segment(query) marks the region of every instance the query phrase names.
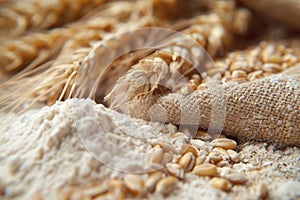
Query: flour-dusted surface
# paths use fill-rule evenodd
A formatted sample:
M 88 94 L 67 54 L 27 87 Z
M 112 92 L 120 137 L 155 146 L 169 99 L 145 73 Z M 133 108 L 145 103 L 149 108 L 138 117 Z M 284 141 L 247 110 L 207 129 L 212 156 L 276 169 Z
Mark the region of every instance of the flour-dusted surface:
M 56 199 L 60 197 L 63 190 L 68 187 L 84 188 L 92 183 L 101 182 L 107 178 L 122 178 L 126 173 L 109 167 L 96 160 L 91 153 L 87 151 L 81 136 L 104 134 L 99 130 L 106 130 L 105 135 L 110 141 L 125 152 L 140 154 L 147 153 L 151 148 L 151 144 L 163 140 L 170 140 L 170 134 L 176 132 L 176 127 L 172 125 L 163 126 L 157 123 L 151 123 L 131 118 L 108 109 L 89 100 L 82 100 L 75 99 L 62 102 L 58 102 L 53 106 L 29 111 L 17 117 L 4 130 L 6 115 L 1 114 L 0 155 L 0 193 L 7 199 L 27 199 L 38 193 L 44 199 Z M 227 199 L 231 198 L 242 199 L 256 199 L 259 194 L 259 184 L 266 184 L 268 188 L 270 199 L 295 199 L 300 198 L 300 171 L 299 148 L 288 148 L 284 150 L 274 150 L 272 146 L 267 146 L 261 143 L 250 143 L 237 146 L 243 161 L 232 166 L 235 170 L 245 172 L 248 180 L 245 184 L 234 186 L 228 193 L 215 189 L 207 183 L 209 179 L 208 177 L 201 177 L 191 174 L 187 174 L 184 180 L 177 183 L 176 189 L 166 198 L 171 199 L 197 199 L 201 198 L 210 199 Z M 149 166 L 141 166 L 138 160 L 118 163 L 118 156 L 114 156 L 112 151 L 107 153 L 116 158 L 116 167 L 121 166 L 129 171 L 140 170 L 148 170 Z M 146 195 L 151 199 L 162 199 L 161 195 L 156 193 Z M 95 145 L 102 141 L 95 140 Z

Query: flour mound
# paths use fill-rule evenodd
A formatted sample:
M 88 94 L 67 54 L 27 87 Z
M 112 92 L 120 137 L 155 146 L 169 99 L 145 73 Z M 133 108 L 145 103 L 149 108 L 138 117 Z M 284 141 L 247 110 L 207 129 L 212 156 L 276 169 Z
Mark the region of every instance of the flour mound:
M 31 110 L 19 116 L 9 124 L 0 136 L 1 145 L 0 148 L 0 182 L 4 189 L 5 197 L 25 199 L 29 198 L 39 190 L 41 196 L 51 199 L 58 198 L 59 189 L 66 185 L 80 186 L 107 178 L 122 177 L 122 171 L 139 171 L 152 169 L 154 167 L 142 165 L 142 160 L 136 159 L 137 157 L 142 158 L 145 153 L 150 149 L 152 144 L 157 140 L 161 141 L 163 136 L 168 141 L 168 129 L 157 123 L 152 123 L 141 120 L 131 118 L 106 108 L 102 105 L 98 105 L 91 100 L 74 99 L 63 102 L 58 102 L 50 107 L 45 107 L 40 110 Z M 125 152 L 129 155 L 134 155 L 135 160 L 116 154 Z M 176 131 L 176 126 L 168 126 L 172 132 Z M 104 142 L 112 144 L 104 148 Z M 106 142 L 100 141 L 103 136 Z

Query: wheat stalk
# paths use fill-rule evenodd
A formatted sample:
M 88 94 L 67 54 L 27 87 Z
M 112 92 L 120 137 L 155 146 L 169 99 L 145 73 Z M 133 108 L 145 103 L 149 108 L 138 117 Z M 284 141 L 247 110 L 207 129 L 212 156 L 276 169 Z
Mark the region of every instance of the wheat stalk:
M 147 16 L 141 17 L 135 14 L 141 10 L 136 10 L 137 8 L 141 9 L 145 9 L 142 5 L 129 2 L 123 2 L 123 7 L 120 6 L 120 2 L 110 4 L 109 8 L 114 11 L 114 13 L 106 12 L 94 15 L 68 28 L 61 31 L 71 32 L 71 37 L 65 44 L 60 53 L 54 61 L 46 63 L 35 69 L 26 70 L 5 83 L 1 87 L 1 91 L 11 90 L 15 90 L 13 95 L 6 96 L 7 92 L 2 92 L 3 96 L 1 98 L 2 105 L 7 105 L 7 108 L 18 107 L 22 104 L 32 99 L 36 102 L 44 102 L 48 104 L 54 103 L 57 99 L 70 98 L 73 93 L 75 79 L 83 61 L 89 54 L 92 50 L 99 42 L 105 44 L 106 40 L 112 37 L 113 31 L 120 32 L 127 30 L 128 27 L 133 25 L 137 27 L 148 26 L 152 23 Z M 23 98 L 22 103 L 16 99 Z M 128 9 L 123 9 L 125 4 Z M 109 16 L 105 18 L 105 13 Z
M 41 64 L 46 61 L 50 58 L 57 53 L 64 43 L 67 37 L 71 35 L 70 30 L 64 29 L 55 29 L 57 30 L 52 30 L 45 33 L 35 33 L 33 32 L 21 37 L 4 42 L 0 48 L 0 58 L 2 62 L 0 64 L 0 72 L 5 76 L 10 76 L 18 72 L 27 67 L 27 71 Z
M 38 31 L 45 30 L 51 28 L 60 26 L 78 19 L 83 16 L 89 12 L 97 6 L 104 3 L 106 0 L 93 0 L 89 1 L 81 0 L 76 1 L 66 0 L 44 1 L 25 0 L 23 1 L 14 1 L 0 9 L 0 36 L 16 36 L 24 33 L 28 31 Z
M 26 68 L 27 71 L 45 62 L 50 58 L 54 59 L 52 55 L 58 55 L 58 51 L 70 38 L 70 41 L 65 49 L 69 48 L 75 49 L 81 46 L 88 46 L 89 38 L 94 40 L 98 39 L 89 36 L 90 34 L 97 35 L 99 31 L 114 31 L 114 24 L 121 20 L 129 20 L 128 18 L 133 9 L 132 3 L 124 2 L 119 2 L 118 4 L 114 3 L 110 3 L 98 6 L 96 10 L 77 22 L 69 24 L 64 27 L 43 32 L 29 32 L 23 36 L 16 38 L 5 40 L 0 48 L 0 57 L 2 62 L 0 64 L 0 73 L 2 76 L 7 78 Z M 88 38 L 84 39 L 85 35 Z M 80 35 L 76 33 L 81 32 Z

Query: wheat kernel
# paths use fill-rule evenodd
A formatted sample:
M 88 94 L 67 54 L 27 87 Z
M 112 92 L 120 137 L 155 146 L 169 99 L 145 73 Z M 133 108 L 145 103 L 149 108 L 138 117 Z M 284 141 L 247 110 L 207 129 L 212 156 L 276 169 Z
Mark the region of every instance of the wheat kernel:
M 230 183 L 229 181 L 223 178 L 213 177 L 215 178 L 212 178 L 209 182 L 209 184 L 216 188 L 221 190 L 226 191 L 229 189 Z
M 203 164 L 195 166 L 192 172 L 200 176 L 212 176 L 216 175 L 217 171 L 217 167 L 215 165 L 208 163 L 204 163 L 206 164 Z

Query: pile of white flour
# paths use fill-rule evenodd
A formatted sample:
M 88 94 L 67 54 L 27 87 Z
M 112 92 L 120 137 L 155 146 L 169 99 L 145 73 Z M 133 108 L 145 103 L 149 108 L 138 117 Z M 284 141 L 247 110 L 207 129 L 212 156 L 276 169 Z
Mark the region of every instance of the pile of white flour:
M 116 177 L 120 178 L 124 177 L 124 172 L 118 171 L 140 172 L 151 169 L 156 166 L 143 166 L 142 158 L 156 141 L 170 140 L 170 134 L 176 132 L 176 127 L 172 125 L 164 125 L 146 122 L 123 115 L 95 103 L 91 100 L 72 99 L 64 102 L 58 102 L 50 107 L 45 107 L 39 110 L 31 110 L 15 118 L 9 124 L 5 124 L 6 114 L 1 114 L 0 153 L 0 196 L 9 199 L 28 199 L 38 191 L 44 199 L 58 199 L 60 189 L 70 185 L 85 186 L 92 182 Z M 179 183 L 177 189 L 167 198 L 174 199 L 197 199 L 201 197 L 207 199 L 226 199 L 230 198 L 247 199 L 252 195 L 250 190 L 255 190 L 254 186 L 261 183 L 266 183 L 269 189 L 270 197 L 274 199 L 287 199 L 300 198 L 300 171 L 299 148 L 289 148 L 285 150 L 275 150 L 263 144 L 247 144 L 240 146 L 240 153 L 246 162 L 237 164 L 234 168 L 245 172 L 249 180 L 247 185 L 235 186 L 231 192 L 226 193 L 213 188 L 207 183 L 208 178 L 188 174 L 185 181 Z M 162 198 L 158 193 L 147 196 L 151 199 Z
M 58 102 L 54 105 L 50 107 L 45 107 L 38 111 L 31 110 L 13 120 L 13 121 L 0 135 L 1 146 L 0 147 L 0 181 L 6 197 L 10 198 L 14 197 L 27 198 L 33 195 L 36 191 L 40 191 L 43 196 L 52 199 L 56 199 L 55 191 L 65 185 L 86 185 L 87 181 L 99 180 L 103 180 L 107 177 L 117 177 L 122 173 L 117 170 L 123 170 L 131 172 L 139 172 L 147 170 L 142 164 L 143 159 L 137 160 L 132 158 L 129 162 L 124 155 L 119 155 L 115 153 L 125 153 L 141 155 L 151 148 L 151 144 L 158 140 L 163 133 L 162 132 L 176 131 L 176 127 L 171 125 L 167 126 L 163 126 L 157 123 L 147 123 L 141 120 L 136 120 L 108 109 L 101 105 L 96 104 L 90 100 L 69 100 L 65 102 Z M 90 135 L 97 135 L 95 141 L 88 147 L 92 149 L 91 145 L 98 147 L 89 152 L 83 144 L 92 140 L 84 138 Z M 104 152 L 102 144 L 104 144 L 101 140 L 102 136 L 108 137 L 103 141 L 111 144 Z M 96 150 L 100 154 L 95 156 L 101 158 L 102 163 L 96 159 L 92 155 Z M 112 158 L 112 165 L 105 160 L 106 157 Z M 109 132 L 103 136 L 102 128 Z M 116 147 L 119 152 L 115 152 L 112 147 Z M 151 132 L 155 137 L 149 138 Z M 110 166 L 102 165 L 103 161 Z M 166 139 L 168 134 L 163 134 Z M 139 139 L 136 135 L 141 134 Z M 130 136 L 125 136 L 130 133 Z

